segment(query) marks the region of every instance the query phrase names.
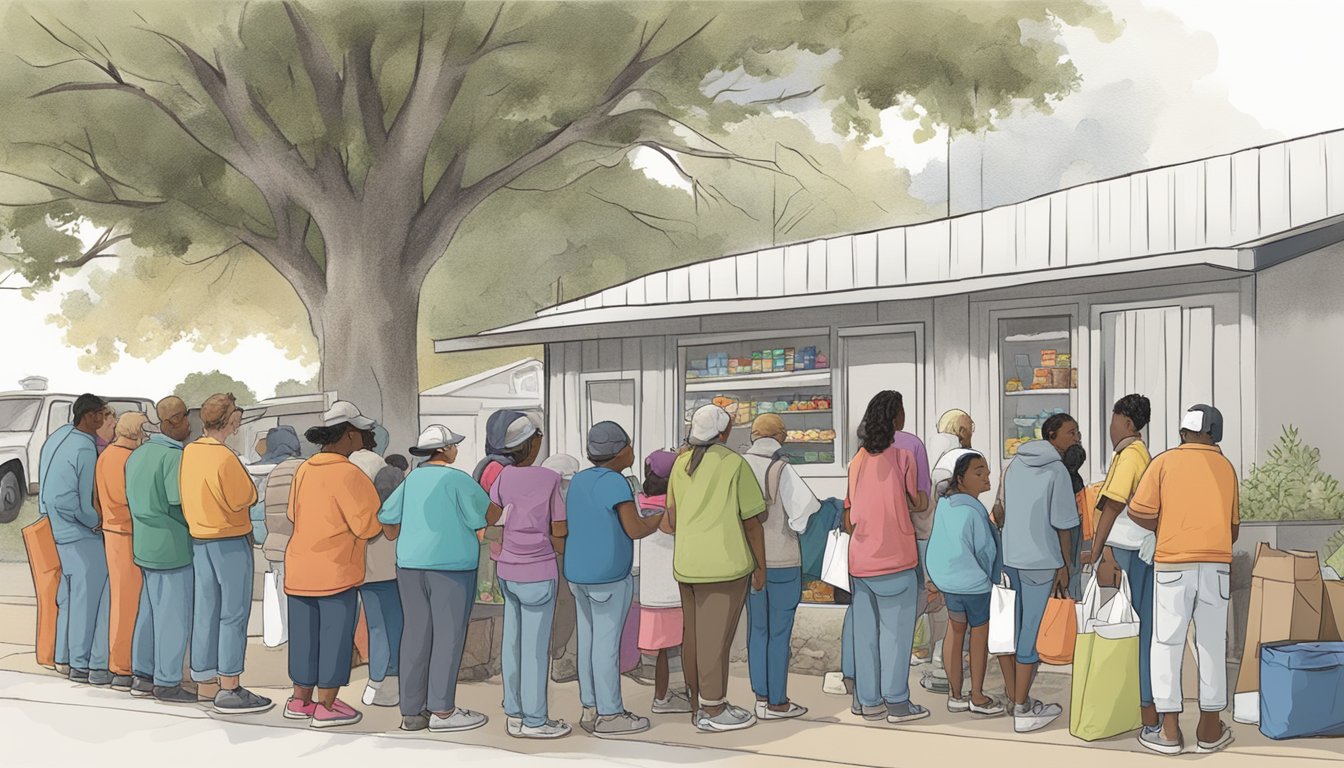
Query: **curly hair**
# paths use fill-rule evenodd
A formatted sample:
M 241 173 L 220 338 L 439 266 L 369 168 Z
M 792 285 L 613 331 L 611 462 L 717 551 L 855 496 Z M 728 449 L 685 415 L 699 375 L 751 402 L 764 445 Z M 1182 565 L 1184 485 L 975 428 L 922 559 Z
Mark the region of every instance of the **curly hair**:
M 901 393 L 891 390 L 885 390 L 875 395 L 869 402 L 857 431 L 857 436 L 864 449 L 873 455 L 880 454 L 893 444 L 896 418 L 903 412 L 903 399 Z
M 350 423 L 345 422 L 331 426 L 315 426 L 305 431 L 305 439 L 312 444 L 319 446 L 331 445 L 342 439 L 348 430 L 355 429 Z
M 1113 408 L 1113 413 L 1129 418 L 1133 424 L 1136 431 L 1141 431 L 1150 423 L 1151 415 L 1151 406 L 1149 398 L 1139 394 L 1128 394 L 1117 401 Z

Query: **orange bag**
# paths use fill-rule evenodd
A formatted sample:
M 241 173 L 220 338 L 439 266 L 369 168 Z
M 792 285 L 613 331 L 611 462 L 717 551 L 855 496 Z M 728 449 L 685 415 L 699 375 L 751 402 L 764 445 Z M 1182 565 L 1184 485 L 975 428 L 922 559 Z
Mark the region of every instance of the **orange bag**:
M 23 528 L 21 533 L 26 549 L 35 591 L 37 611 L 35 655 L 38 664 L 45 667 L 53 667 L 55 663 L 55 653 L 57 610 L 57 593 L 61 576 L 61 567 L 49 519 L 44 514 L 35 522 Z
M 1077 496 L 1084 540 L 1091 541 L 1094 537 L 1096 526 L 1099 521 L 1099 514 L 1097 509 L 1102 483 L 1095 483 L 1084 488 Z
M 1067 665 L 1072 663 L 1077 632 L 1076 602 L 1071 599 L 1052 598 L 1048 601 L 1037 639 L 1037 651 L 1043 663 L 1054 665 Z

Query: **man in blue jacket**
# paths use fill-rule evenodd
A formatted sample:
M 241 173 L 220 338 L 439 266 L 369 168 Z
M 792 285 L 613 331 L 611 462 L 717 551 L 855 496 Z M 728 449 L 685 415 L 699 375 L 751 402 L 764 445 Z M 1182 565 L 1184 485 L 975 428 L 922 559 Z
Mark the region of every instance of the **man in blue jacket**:
M 94 505 L 94 475 L 97 456 L 95 435 L 106 417 L 106 402 L 94 395 L 85 393 L 74 401 L 72 423 L 58 428 L 44 444 L 40 461 L 39 511 L 49 517 L 62 568 L 58 599 L 58 657 L 62 644 L 68 647 L 69 676 L 72 681 L 100 686 L 110 685 L 108 632 L 109 592 L 108 569 L 100 525 L 100 516 Z

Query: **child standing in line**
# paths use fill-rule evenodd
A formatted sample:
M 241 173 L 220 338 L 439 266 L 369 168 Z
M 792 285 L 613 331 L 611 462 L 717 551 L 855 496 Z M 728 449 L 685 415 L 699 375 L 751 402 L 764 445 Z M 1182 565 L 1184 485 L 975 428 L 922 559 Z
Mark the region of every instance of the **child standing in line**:
M 1004 706 L 982 692 L 987 667 L 990 602 L 992 587 L 1002 570 L 1000 550 L 994 528 L 987 512 L 976 497 L 990 489 L 989 469 L 983 455 L 967 450 L 956 461 L 951 479 L 937 506 L 927 552 L 928 571 L 931 579 L 945 599 L 949 620 L 948 636 L 943 645 L 944 664 L 949 684 L 948 711 L 955 713 L 968 712 L 989 716 L 1004 714 Z M 971 690 L 969 698 L 963 698 L 963 642 L 969 626 Z
M 688 694 L 681 690 L 670 690 L 670 650 L 681 645 L 683 630 L 683 617 L 679 589 L 673 573 L 674 536 L 658 531 L 641 541 L 639 551 L 640 579 L 638 601 L 640 614 L 638 645 L 641 652 L 656 656 L 655 673 L 655 696 L 652 706 L 653 714 L 686 714 L 691 712 Z M 643 488 L 636 500 L 641 517 L 665 512 L 668 479 L 677 456 L 676 452 L 662 450 L 651 453 L 646 459 Z

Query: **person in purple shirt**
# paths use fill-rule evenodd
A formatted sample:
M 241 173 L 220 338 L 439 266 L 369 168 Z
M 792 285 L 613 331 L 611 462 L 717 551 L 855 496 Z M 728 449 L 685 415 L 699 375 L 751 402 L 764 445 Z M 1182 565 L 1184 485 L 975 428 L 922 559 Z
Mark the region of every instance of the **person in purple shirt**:
M 491 500 L 505 510 L 498 524 L 503 528 L 502 545 L 494 558 L 505 603 L 501 659 L 504 694 L 503 701 L 509 735 L 521 738 L 553 739 L 568 735 L 573 729 L 566 723 L 548 718 L 547 687 L 549 678 L 550 640 L 558 586 L 556 554 L 567 534 L 566 514 L 561 475 L 547 468 L 534 466 L 544 437 L 536 422 L 520 415 L 514 424 L 510 424 L 504 446 L 513 462 L 503 467 L 491 489 Z

